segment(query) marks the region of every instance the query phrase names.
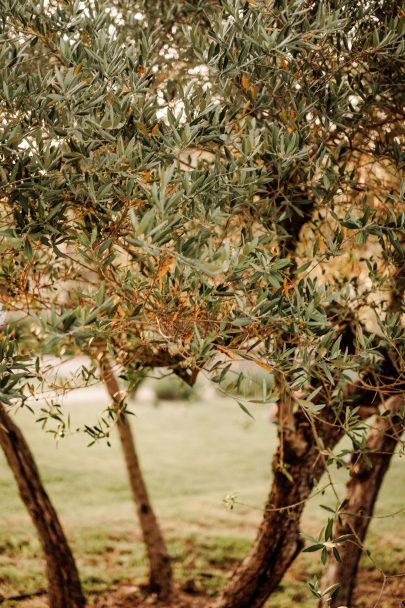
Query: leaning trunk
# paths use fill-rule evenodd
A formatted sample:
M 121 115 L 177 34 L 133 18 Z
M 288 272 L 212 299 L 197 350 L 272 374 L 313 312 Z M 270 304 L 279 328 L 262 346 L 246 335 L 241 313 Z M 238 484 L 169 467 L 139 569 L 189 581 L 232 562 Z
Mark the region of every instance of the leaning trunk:
M 128 417 L 125 413 L 119 412 L 117 424 L 125 459 L 132 492 L 137 511 L 150 565 L 150 590 L 157 593 L 161 599 L 166 599 L 171 596 L 173 589 L 173 578 L 169 555 L 156 517 L 153 510 L 143 478 Z M 103 358 L 101 372 L 111 398 L 118 404 L 120 400 L 120 392 L 117 380 L 107 359 Z
M 237 568 L 216 604 L 214 608 L 259 608 L 263 606 L 270 595 L 278 585 L 284 574 L 304 545 L 300 537 L 300 518 L 306 502 L 314 486 L 314 482 L 320 479 L 325 469 L 324 461 L 317 446 L 307 419 L 301 414 L 295 414 L 293 422 L 295 428 L 292 432 L 286 427 L 282 432 L 279 451 L 273 462 L 274 477 L 263 519 L 254 544 L 247 556 Z M 332 448 L 343 434 L 339 425 L 320 424 L 318 432 L 323 441 L 325 448 Z
M 331 600 L 326 598 L 322 604 L 331 608 L 336 608 L 341 605 L 351 606 L 356 577 L 363 544 L 372 517 L 375 504 L 384 476 L 387 471 L 396 446 L 403 430 L 403 419 L 398 413 L 405 407 L 405 399 L 400 397 L 393 397 L 386 402 L 387 413 L 377 419 L 369 434 L 367 444 L 368 457 L 372 464 L 371 468 L 361 456 L 354 455 L 352 459 L 352 467 L 351 478 L 348 482 L 346 500 L 344 504 L 344 512 L 339 515 L 335 527 L 334 538 L 349 534 L 354 535 L 352 539 L 339 546 L 340 562 L 331 557 L 323 581 L 324 590 L 334 584 L 340 584 L 340 591 L 337 598 Z
M 83 608 L 86 604 L 74 559 L 58 517 L 44 488 L 32 454 L 21 432 L 9 415 L 0 403 L 0 444 L 15 478 L 21 497 L 37 530 L 45 554 L 48 583 L 49 608 Z

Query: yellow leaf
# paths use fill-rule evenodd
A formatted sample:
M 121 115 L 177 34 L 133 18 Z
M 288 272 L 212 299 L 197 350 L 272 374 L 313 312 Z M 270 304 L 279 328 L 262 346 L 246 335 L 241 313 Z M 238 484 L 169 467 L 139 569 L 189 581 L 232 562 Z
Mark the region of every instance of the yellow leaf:
M 125 198 L 116 193 L 115 192 L 115 197 L 119 200 L 124 203 L 130 207 L 138 207 L 143 204 L 143 201 L 141 200 L 137 200 L 133 201 Z
M 244 105 L 242 111 L 243 114 L 245 114 L 251 104 L 251 102 L 249 99 Z
M 158 275 L 157 275 L 160 279 L 168 273 L 171 265 L 174 260 L 174 258 L 172 257 L 170 257 L 165 260 L 165 261 L 160 267 L 160 269 L 158 271 Z
M 235 358 L 233 354 L 229 350 L 224 347 L 219 345 L 215 345 L 215 348 L 225 354 L 228 358 L 233 359 Z
M 82 67 L 80 63 L 75 67 L 74 71 L 74 75 L 76 75 L 80 73 Z
M 152 129 L 149 135 L 151 137 L 155 136 L 157 134 L 159 126 L 157 122 Z
M 243 74 L 241 78 L 241 81 L 242 87 L 246 94 L 247 90 L 248 92 L 249 83 L 248 76 L 245 74 Z
M 274 369 L 275 368 L 265 363 L 258 360 L 254 360 L 254 363 L 260 367 L 268 371 L 273 371 Z
M 146 181 L 150 181 L 152 177 L 152 174 L 150 170 L 144 170 L 146 171 L 142 171 L 139 173 L 145 180 Z
M 120 310 L 120 306 L 118 306 L 113 318 L 111 321 L 111 326 L 113 327 L 119 322 L 121 314 Z
M 147 136 L 149 135 L 147 130 L 143 124 L 139 123 L 138 126 L 139 130 L 145 135 Z

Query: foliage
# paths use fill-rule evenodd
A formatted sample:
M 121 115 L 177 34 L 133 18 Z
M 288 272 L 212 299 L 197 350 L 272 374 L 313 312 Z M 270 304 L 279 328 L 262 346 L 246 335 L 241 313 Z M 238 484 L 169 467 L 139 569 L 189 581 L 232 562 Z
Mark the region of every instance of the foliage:
M 20 385 L 24 385 L 27 380 L 33 376 L 33 372 L 29 356 L 20 353 L 16 341 L 11 338 L 2 336 L 0 332 L 0 403 L 11 404 L 14 400 L 24 401 L 26 396 Z
M 309 0 L 166 2 L 126 1 L 19 3 L 1 0 L 1 210 L 1 295 L 5 308 L 29 319 L 39 351 L 58 354 L 86 353 L 95 359 L 106 351 L 124 370 L 130 386 L 150 367 L 167 367 L 192 384 L 200 371 L 222 383 L 236 360 L 250 361 L 277 379 L 265 400 L 282 399 L 286 385 L 293 402 L 290 414 L 303 413 L 315 429 L 326 412 L 342 425 L 355 453 L 364 453 L 367 428 L 361 421 L 358 407 L 404 391 L 404 348 L 403 311 L 405 214 L 403 209 L 402 144 L 404 19 L 399 3 L 387 0 L 318 2 Z M 333 453 L 315 436 L 321 455 L 343 463 L 343 453 Z M 83 373 L 85 381 L 95 380 L 94 368 Z M 289 478 L 281 450 L 279 467 Z M 108 415 L 104 426 L 114 423 L 114 415 Z

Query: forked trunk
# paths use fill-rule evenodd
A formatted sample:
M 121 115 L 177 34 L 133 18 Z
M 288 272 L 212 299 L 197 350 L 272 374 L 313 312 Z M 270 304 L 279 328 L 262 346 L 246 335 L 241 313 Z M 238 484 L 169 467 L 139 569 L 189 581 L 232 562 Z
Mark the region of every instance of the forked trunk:
M 122 447 L 124 454 L 131 488 L 138 515 L 142 533 L 150 565 L 150 590 L 157 593 L 161 599 L 167 599 L 172 595 L 173 587 L 173 578 L 169 555 L 144 482 L 128 417 L 125 413 L 120 413 L 117 424 Z M 117 404 L 120 400 L 120 392 L 119 385 L 107 358 L 103 358 L 101 372 L 110 396 Z
M 0 402 L 0 443 L 17 484 L 22 499 L 37 530 L 43 549 L 45 557 L 48 581 L 49 608 L 83 608 L 86 603 L 81 587 L 78 573 L 73 556 L 55 510 L 42 484 L 41 478 L 32 454 L 20 430 L 5 410 L 4 406 Z
M 305 417 L 297 413 L 294 420 L 296 427 L 292 434 L 287 428 L 283 432 L 281 447 L 273 462 L 274 478 L 262 522 L 255 541 L 247 556 L 236 569 L 214 608 L 261 608 L 281 580 L 284 574 L 304 545 L 300 537 L 300 518 L 306 502 L 314 486 L 314 482 L 319 480 L 326 468 L 316 444 L 309 425 Z M 320 424 L 318 431 L 326 448 L 332 448 L 343 434 L 339 426 Z M 282 453 L 282 466 L 279 465 Z
M 325 589 L 334 584 L 340 584 L 340 592 L 334 600 L 326 600 L 320 605 L 335 608 L 342 605 L 351 606 L 356 577 L 363 544 L 373 513 L 375 503 L 396 446 L 403 430 L 403 418 L 397 414 L 405 407 L 405 397 L 392 397 L 385 403 L 387 414 L 378 417 L 369 433 L 367 443 L 368 457 L 372 464 L 371 469 L 361 456 L 356 455 L 352 456 L 352 471 L 350 481 L 348 482 L 346 500 L 343 513 L 337 518 L 334 533 L 335 538 L 351 533 L 355 537 L 339 546 L 340 562 L 331 557 L 323 581 L 322 588 Z

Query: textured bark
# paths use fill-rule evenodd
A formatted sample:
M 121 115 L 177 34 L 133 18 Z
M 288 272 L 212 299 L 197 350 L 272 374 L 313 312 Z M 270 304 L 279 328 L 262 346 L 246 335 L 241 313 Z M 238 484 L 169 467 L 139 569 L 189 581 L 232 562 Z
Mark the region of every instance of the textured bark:
M 367 442 L 367 449 L 375 452 L 367 455 L 372 463 L 371 469 L 361 456 L 354 455 L 352 459 L 352 469 L 350 481 L 348 482 L 346 499 L 343 513 L 338 517 L 334 531 L 334 538 L 348 534 L 353 534 L 355 538 L 347 541 L 339 546 L 341 563 L 331 557 L 321 587 L 325 589 L 334 584 L 339 583 L 341 587 L 339 594 L 335 600 L 326 600 L 319 605 L 334 608 L 342 605 L 351 606 L 359 562 L 362 551 L 361 546 L 366 536 L 373 513 L 376 500 L 396 446 L 404 429 L 403 420 L 398 414 L 405 406 L 405 397 L 391 397 L 385 405 L 388 415 L 378 417 L 369 434 Z
M 9 415 L 0 403 L 0 444 L 15 478 L 21 497 L 37 530 L 45 555 L 48 583 L 48 594 L 50 608 L 83 608 L 86 603 L 81 587 L 79 577 L 73 556 L 55 510 L 42 484 L 41 478 L 32 454 L 21 432 Z
M 150 591 L 156 592 L 161 599 L 168 599 L 173 593 L 173 578 L 169 555 L 144 482 L 128 417 L 125 413 L 120 413 L 117 424 L 122 447 L 126 463 L 130 484 L 150 565 L 150 575 L 149 583 Z M 120 391 L 118 382 L 106 357 L 102 362 L 102 375 L 110 396 L 117 403 L 120 398 Z
M 265 512 L 255 541 L 247 556 L 236 569 L 214 608 L 259 608 L 264 605 L 269 596 L 278 585 L 284 574 L 303 546 L 299 533 L 300 518 L 306 502 L 313 488 L 315 480 L 319 480 L 325 469 L 325 464 L 315 443 L 312 431 L 306 418 L 301 412 L 294 416 L 295 429 L 284 428 L 279 452 L 273 462 L 274 477 Z M 343 434 L 340 427 L 320 423 L 318 433 L 327 448 L 332 448 Z M 293 478 L 292 483 L 287 477 L 283 469 Z M 279 467 L 282 456 L 283 467 Z

